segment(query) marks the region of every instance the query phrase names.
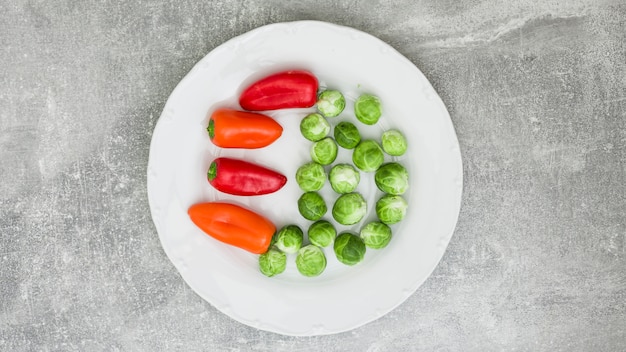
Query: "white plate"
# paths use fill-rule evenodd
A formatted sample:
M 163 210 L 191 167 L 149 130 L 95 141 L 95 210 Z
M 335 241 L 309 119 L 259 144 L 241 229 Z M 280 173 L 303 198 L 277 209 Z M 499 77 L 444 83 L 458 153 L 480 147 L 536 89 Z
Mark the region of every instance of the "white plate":
M 148 170 L 148 194 L 152 216 L 164 250 L 189 286 L 219 310 L 240 322 L 261 329 L 288 335 L 306 336 L 335 333 L 349 330 L 381 317 L 406 300 L 429 276 L 441 258 L 454 230 L 459 211 L 462 191 L 462 167 L 458 143 L 448 112 L 428 81 L 412 63 L 387 44 L 372 36 L 354 29 L 316 21 L 301 21 L 264 26 L 228 41 L 205 56 L 179 84 L 169 98 L 153 134 Z M 309 142 L 299 135 L 299 122 L 311 108 L 269 112 L 284 128 L 283 135 L 269 147 L 256 150 L 223 150 L 212 145 L 206 133 L 207 113 L 218 107 L 238 107 L 237 98 L 244 87 L 262 76 L 285 69 L 307 69 L 318 77 L 321 87 L 340 89 L 349 101 L 343 114 L 330 122 L 352 119 L 352 103 L 359 94 L 366 92 L 378 95 L 384 105 L 384 114 L 377 125 L 367 127 L 357 123 L 364 137 L 379 137 L 384 129 L 397 128 L 404 132 L 410 142 L 406 155 L 397 159 L 409 169 L 411 183 L 406 198 L 409 203 L 407 216 L 403 222 L 392 226 L 394 236 L 389 246 L 381 250 L 368 250 L 363 262 L 351 267 L 339 264 L 330 248 L 325 249 L 329 265 L 324 273 L 316 278 L 303 277 L 296 271 L 294 254 L 289 256 L 287 270 L 279 276 L 268 278 L 259 273 L 256 255 L 220 243 L 206 235 L 193 225 L 185 212 L 193 203 L 225 199 L 244 205 L 266 216 L 278 226 L 294 223 L 306 230 L 310 223 L 300 216 L 297 209 L 297 199 L 301 193 L 294 178 L 297 167 L 309 160 Z M 289 178 L 285 187 L 274 194 L 255 197 L 236 197 L 217 192 L 206 181 L 206 170 L 217 155 L 243 158 L 277 170 Z M 364 174 L 358 190 L 367 198 L 369 209 L 368 219 L 374 219 L 374 202 L 382 194 L 375 187 L 372 174 Z M 322 191 L 330 209 L 335 197 L 327 184 Z M 350 154 L 342 149 L 338 161 L 350 161 Z M 361 224 L 339 230 L 358 230 Z

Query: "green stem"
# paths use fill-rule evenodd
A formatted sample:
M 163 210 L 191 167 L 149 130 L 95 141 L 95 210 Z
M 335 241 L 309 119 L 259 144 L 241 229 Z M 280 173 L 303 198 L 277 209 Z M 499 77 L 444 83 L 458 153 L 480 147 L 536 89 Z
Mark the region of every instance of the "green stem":
M 208 179 L 210 181 L 214 180 L 217 176 L 217 164 L 216 162 L 212 162 L 207 173 Z
M 210 119 L 207 129 L 209 136 L 211 140 L 213 139 L 215 135 L 215 131 L 214 120 L 212 119 Z

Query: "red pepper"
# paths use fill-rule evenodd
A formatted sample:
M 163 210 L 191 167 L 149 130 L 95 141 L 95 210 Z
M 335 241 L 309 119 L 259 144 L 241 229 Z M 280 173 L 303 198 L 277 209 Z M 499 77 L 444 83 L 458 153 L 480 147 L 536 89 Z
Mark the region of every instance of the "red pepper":
M 284 186 L 287 180 L 285 176 L 277 172 L 255 164 L 241 160 L 223 157 L 214 160 L 211 164 L 207 174 L 209 183 L 218 190 L 228 194 L 245 196 L 260 195 L 272 193 L 278 190 Z
M 317 102 L 318 81 L 316 77 L 309 71 L 293 70 L 276 73 L 257 81 L 245 89 L 240 97 L 239 102 L 243 109 L 254 111 L 273 110 L 288 108 L 304 108 L 311 107 Z

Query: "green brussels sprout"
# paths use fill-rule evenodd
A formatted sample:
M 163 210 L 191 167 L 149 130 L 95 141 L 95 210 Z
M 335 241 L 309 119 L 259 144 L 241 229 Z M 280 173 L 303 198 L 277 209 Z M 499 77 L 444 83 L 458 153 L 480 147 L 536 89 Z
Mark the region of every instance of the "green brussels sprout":
M 360 181 L 360 175 L 359 171 L 355 169 L 352 165 L 346 164 L 337 164 L 330 169 L 329 175 L 329 179 L 332 189 L 336 192 L 342 194 L 349 193 L 354 191 L 358 185 Z
M 259 268 L 262 273 L 267 276 L 270 277 L 277 275 L 285 271 L 286 265 L 286 254 L 275 248 L 270 248 L 267 252 L 260 255 L 259 258 Z
M 381 222 L 388 224 L 394 224 L 402 220 L 405 216 L 408 205 L 405 199 L 398 195 L 393 195 L 387 194 L 378 200 L 376 204 L 376 213 Z
M 322 165 L 328 165 L 332 163 L 336 159 L 338 151 L 338 147 L 334 139 L 330 137 L 326 137 L 314 143 L 311 147 L 311 156 L 314 161 Z
M 362 228 L 360 232 L 360 236 L 366 246 L 370 248 L 377 249 L 381 249 L 387 246 L 390 241 L 392 236 L 392 232 L 390 227 L 384 223 L 378 222 L 370 222 Z
M 337 234 L 335 227 L 329 222 L 325 220 L 319 220 L 311 225 L 308 230 L 308 238 L 310 242 L 314 245 L 321 247 L 326 247 L 330 245 L 334 240 Z
M 320 275 L 326 267 L 327 262 L 324 254 L 322 250 L 318 247 L 314 245 L 308 245 L 299 249 L 296 259 L 296 265 L 299 272 L 303 275 L 308 277 L 312 277 Z
M 366 251 L 366 247 L 362 239 L 355 234 L 348 232 L 344 232 L 336 238 L 333 248 L 337 259 L 342 263 L 346 265 L 354 265 L 362 261 Z
M 367 125 L 375 125 L 381 116 L 382 110 L 381 103 L 377 97 L 369 94 L 363 94 L 357 98 L 354 104 L 354 111 L 356 116 L 358 120 Z
M 313 221 L 319 220 L 327 211 L 327 207 L 325 202 L 319 193 L 315 192 L 305 192 L 298 200 L 298 208 L 301 215 L 306 219 Z
M 383 133 L 381 138 L 383 150 L 388 154 L 392 156 L 401 156 L 406 152 L 407 148 L 407 142 L 405 137 L 400 131 L 396 130 L 388 130 Z
M 346 149 L 352 149 L 356 147 L 359 143 L 361 139 L 360 133 L 355 125 L 351 123 L 346 121 L 342 121 L 334 127 L 334 137 L 337 143 L 340 146 Z
M 367 203 L 361 194 L 357 193 L 349 193 L 342 195 L 336 200 L 332 209 L 332 217 L 339 223 L 345 225 L 352 225 L 357 223 L 363 219 L 367 212 Z
M 344 110 L 346 102 L 344 97 L 340 91 L 334 90 L 326 90 L 319 94 L 317 102 L 317 108 L 320 113 L 326 117 L 336 117 Z
M 409 186 L 408 179 L 408 172 L 404 166 L 395 162 L 390 162 L 379 167 L 375 174 L 375 183 L 380 190 L 386 193 L 394 195 L 400 195 L 405 193 Z
M 319 140 L 327 136 L 330 131 L 330 125 L 326 119 L 321 115 L 316 113 L 312 113 L 303 118 L 300 124 L 300 130 L 302 135 L 307 139 L 314 142 Z
M 294 253 L 298 251 L 301 247 L 303 242 L 303 231 L 296 225 L 287 225 L 280 229 L 280 231 L 275 235 L 276 239 L 274 244 L 277 248 L 286 253 Z
M 381 148 L 377 142 L 372 140 L 363 140 L 354 150 L 352 156 L 352 160 L 355 166 L 356 166 L 363 171 L 368 172 L 372 172 L 377 170 L 381 166 L 384 161 L 384 156 L 383 152 Z
M 296 180 L 299 186 L 302 190 L 306 192 L 311 191 L 315 191 L 320 190 L 323 186 L 325 182 L 326 178 L 326 173 L 322 165 L 318 163 L 314 162 L 309 162 L 299 167 L 296 173 Z

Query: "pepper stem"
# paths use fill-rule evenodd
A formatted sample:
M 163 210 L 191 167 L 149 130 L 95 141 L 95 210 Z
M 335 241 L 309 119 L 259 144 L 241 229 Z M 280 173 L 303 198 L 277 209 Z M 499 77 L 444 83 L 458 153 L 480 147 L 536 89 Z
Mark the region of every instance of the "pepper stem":
M 207 173 L 208 180 L 210 181 L 214 180 L 217 176 L 217 164 L 216 162 L 212 162 Z
M 207 129 L 208 133 L 209 136 L 212 141 L 215 135 L 215 128 L 214 124 L 215 124 L 213 119 L 210 119 L 208 125 Z

